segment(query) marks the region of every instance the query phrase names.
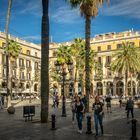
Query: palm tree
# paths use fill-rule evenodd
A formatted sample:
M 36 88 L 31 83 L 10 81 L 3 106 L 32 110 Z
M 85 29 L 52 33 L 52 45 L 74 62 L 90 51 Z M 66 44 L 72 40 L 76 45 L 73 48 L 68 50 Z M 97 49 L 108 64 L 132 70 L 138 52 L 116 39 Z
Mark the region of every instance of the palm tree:
M 71 6 L 74 7 L 78 7 L 79 5 L 80 9 L 81 15 L 84 16 L 85 20 L 85 47 L 86 53 L 85 64 L 85 68 L 86 72 L 85 76 L 86 84 L 85 82 L 86 94 L 88 102 L 87 106 L 88 106 L 87 110 L 89 113 L 89 102 L 90 86 L 90 69 L 89 58 L 90 48 L 90 44 L 91 28 L 91 19 L 92 17 L 96 17 L 98 14 L 98 8 L 99 4 L 102 5 L 105 0 L 68 0 Z
M 125 95 L 128 95 L 127 87 L 128 73 L 132 73 L 137 72 L 140 70 L 140 57 L 138 48 L 137 48 L 130 42 L 123 42 L 122 44 L 122 48 L 119 49 L 113 56 L 115 59 L 111 62 L 111 66 L 112 70 L 119 73 L 123 73 L 124 71 L 125 79 Z
M 74 41 L 74 43 L 70 46 L 71 50 L 70 48 L 70 53 L 72 57 L 73 61 L 75 64 L 74 63 L 75 67 L 74 65 L 75 69 L 74 82 L 74 89 L 76 85 L 77 80 L 77 76 L 78 70 L 81 68 L 79 67 L 84 65 L 85 64 L 81 63 L 85 61 L 81 60 L 82 56 L 80 55 L 83 50 L 84 46 L 85 46 L 85 42 L 80 38 L 75 38 Z M 75 88 L 74 90 L 75 93 Z
M 48 12 L 49 4 L 49 0 L 42 0 L 43 13 L 42 18 L 42 25 L 41 29 L 42 27 L 41 36 L 41 122 L 43 123 L 47 123 L 48 121 L 49 102 L 49 17 Z
M 9 81 L 8 85 L 9 89 L 8 87 L 9 90 L 9 94 L 7 100 L 7 107 L 11 106 L 11 98 L 12 92 L 11 88 L 12 90 L 11 83 L 13 77 L 12 76 L 12 71 L 14 68 L 16 64 L 17 57 L 18 57 L 21 51 L 21 47 L 16 41 L 12 40 L 8 41 L 8 51 L 6 46 L 4 49 L 4 52 L 8 54 L 8 60 L 9 68 L 8 66 L 9 71 L 9 75 L 8 79 Z
M 70 46 L 64 45 L 63 45 L 59 47 L 56 53 L 57 53 L 57 60 L 60 64 L 64 64 L 70 62 L 68 61 L 72 61 L 72 58 L 70 54 Z
M 12 0 L 9 0 L 8 7 L 7 17 L 6 22 L 6 34 L 5 32 L 6 36 L 6 74 L 7 88 L 7 99 L 10 99 L 10 95 L 11 95 L 10 91 L 11 85 L 10 81 L 9 68 L 9 61 L 8 46 L 8 35 L 9 29 L 10 15 L 11 8 L 12 4 Z M 9 103 L 8 102 L 7 107 L 11 106 L 11 103 Z

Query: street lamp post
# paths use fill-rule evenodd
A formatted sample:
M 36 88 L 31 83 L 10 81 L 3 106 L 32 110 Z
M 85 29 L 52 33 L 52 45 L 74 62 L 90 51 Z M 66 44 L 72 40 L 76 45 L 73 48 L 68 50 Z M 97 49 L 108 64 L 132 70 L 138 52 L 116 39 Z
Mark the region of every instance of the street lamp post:
M 66 104 L 65 89 L 65 82 L 67 73 L 66 70 L 66 64 L 68 67 L 69 72 L 72 68 L 73 67 L 71 67 L 73 63 L 72 62 L 64 63 L 61 64 L 57 62 L 55 65 L 56 65 L 57 72 L 58 71 L 62 70 L 62 71 L 61 75 L 62 73 L 62 117 L 66 117 Z
M 66 74 L 67 76 L 65 64 L 63 64 L 62 67 L 62 72 L 63 80 L 63 84 L 62 82 L 63 87 L 62 90 L 63 88 L 62 93 L 62 117 L 66 117 L 66 108 L 65 103 L 66 105 L 65 91 L 65 80 Z

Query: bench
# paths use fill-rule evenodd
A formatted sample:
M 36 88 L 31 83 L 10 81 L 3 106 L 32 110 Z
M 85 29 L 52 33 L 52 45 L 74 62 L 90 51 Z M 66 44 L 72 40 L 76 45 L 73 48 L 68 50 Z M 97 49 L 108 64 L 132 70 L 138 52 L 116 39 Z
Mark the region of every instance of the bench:
M 23 116 L 25 119 L 25 121 L 29 120 L 27 121 L 32 121 L 33 116 L 35 116 L 35 106 L 23 106 Z

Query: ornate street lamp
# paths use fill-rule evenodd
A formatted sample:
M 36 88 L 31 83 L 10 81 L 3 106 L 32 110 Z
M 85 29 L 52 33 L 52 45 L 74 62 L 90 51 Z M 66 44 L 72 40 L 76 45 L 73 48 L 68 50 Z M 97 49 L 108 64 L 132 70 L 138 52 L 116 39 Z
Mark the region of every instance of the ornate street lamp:
M 62 73 L 61 73 L 63 78 L 62 81 L 62 117 L 66 117 L 66 107 L 65 103 L 66 105 L 65 91 L 65 82 L 67 73 L 66 70 L 66 64 L 68 67 L 69 72 L 70 72 L 72 68 L 72 64 L 74 63 L 71 62 L 59 64 L 61 63 L 57 62 L 55 64 L 57 72 L 58 71 L 62 71 Z

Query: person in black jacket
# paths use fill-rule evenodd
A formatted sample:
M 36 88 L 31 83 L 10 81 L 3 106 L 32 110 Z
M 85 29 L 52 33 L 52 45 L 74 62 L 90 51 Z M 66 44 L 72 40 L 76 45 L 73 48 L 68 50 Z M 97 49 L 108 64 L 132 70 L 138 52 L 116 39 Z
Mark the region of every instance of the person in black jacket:
M 95 103 L 93 103 L 94 116 L 95 126 L 96 133 L 95 136 L 98 136 L 98 123 L 99 123 L 101 130 L 102 135 L 104 133 L 103 128 L 103 117 L 104 113 L 103 108 L 104 104 L 100 101 L 98 96 L 96 97 L 95 98 Z
M 85 108 L 83 102 L 81 101 L 79 96 L 77 96 L 76 99 L 75 108 L 77 121 L 78 123 L 78 127 L 79 129 L 78 131 L 81 135 L 82 131 L 82 127 L 83 115 Z
M 128 122 L 129 120 L 129 115 L 130 111 L 131 113 L 132 118 L 134 118 L 134 114 L 133 109 L 134 111 L 133 107 L 134 109 L 134 100 L 133 102 L 131 95 L 127 101 L 126 106 L 127 116 Z
M 108 95 L 105 100 L 106 102 L 107 112 L 110 113 L 108 112 L 112 113 L 111 108 L 111 101 L 112 99 L 110 95 Z

